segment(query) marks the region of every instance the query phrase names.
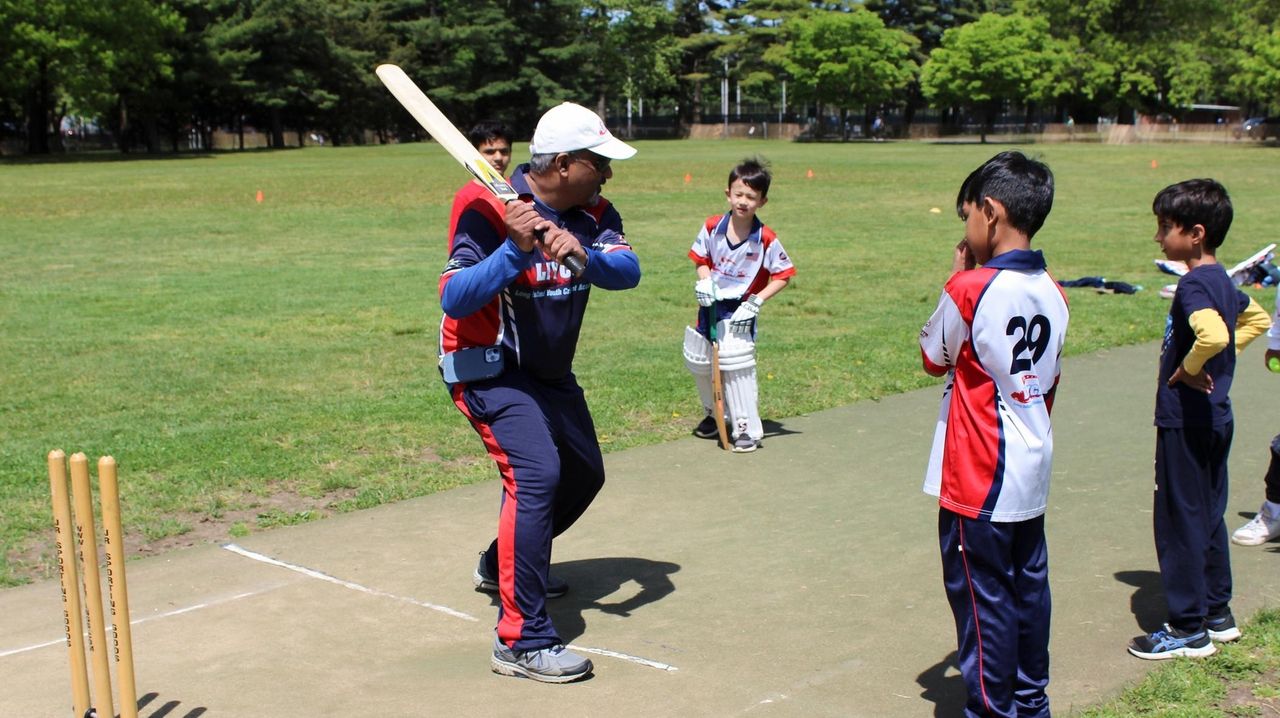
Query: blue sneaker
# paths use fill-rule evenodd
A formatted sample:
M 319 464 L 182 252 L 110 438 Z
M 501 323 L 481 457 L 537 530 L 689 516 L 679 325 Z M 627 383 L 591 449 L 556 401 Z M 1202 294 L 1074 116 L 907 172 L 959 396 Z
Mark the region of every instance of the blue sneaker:
M 1206 620 L 1206 627 L 1210 640 L 1220 642 L 1231 642 L 1239 639 L 1242 635 L 1230 611 L 1223 615 L 1215 617 L 1211 617 Z
M 477 591 L 496 594 L 499 590 L 497 578 L 490 573 L 485 562 L 485 553 L 481 552 L 477 567 L 473 573 L 473 585 Z M 562 597 L 568 592 L 569 586 L 567 582 L 553 575 L 548 575 L 546 598 L 550 599 Z
M 1204 629 L 1191 633 L 1182 632 L 1165 624 L 1162 628 L 1148 635 L 1134 637 L 1127 648 L 1133 656 L 1149 660 L 1163 660 L 1182 656 L 1187 657 L 1206 657 L 1216 652 L 1216 646 L 1212 643 L 1208 631 Z

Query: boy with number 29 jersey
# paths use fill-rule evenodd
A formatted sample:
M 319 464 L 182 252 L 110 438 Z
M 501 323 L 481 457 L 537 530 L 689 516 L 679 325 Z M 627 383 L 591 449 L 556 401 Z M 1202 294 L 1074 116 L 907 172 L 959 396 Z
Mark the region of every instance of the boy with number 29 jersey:
M 932 376 L 948 375 L 924 487 L 926 493 L 939 497 L 938 536 L 945 590 L 956 626 L 958 663 L 968 693 L 964 717 L 1049 718 L 1049 645 L 1051 604 L 1044 525 L 1053 449 L 1050 417 L 1069 317 L 1065 296 L 1047 271 L 1042 253 L 1028 246 L 1052 207 L 1054 180 L 1048 167 L 1017 152 L 1003 152 L 973 171 L 963 183 L 955 207 L 965 226 L 964 239 L 955 247 L 952 273 L 934 313 L 919 334 L 923 368 Z
M 1050 417 L 1069 312 L 1062 291 L 1047 271 L 1040 251 L 1018 250 L 997 256 L 981 268 L 956 273 L 946 285 L 938 307 L 920 334 L 923 361 L 933 374 L 955 366 L 955 372 L 944 392 L 924 488 L 927 493 L 938 497 L 942 506 L 964 516 L 999 521 L 1021 521 L 1044 513 L 1047 501 L 1053 445 Z

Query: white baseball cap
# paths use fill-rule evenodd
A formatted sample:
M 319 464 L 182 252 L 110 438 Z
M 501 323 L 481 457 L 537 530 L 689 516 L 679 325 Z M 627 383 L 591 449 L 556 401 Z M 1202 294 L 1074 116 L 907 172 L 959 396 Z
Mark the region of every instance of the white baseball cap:
M 530 147 L 531 154 L 548 154 L 587 150 L 607 158 L 621 160 L 627 159 L 635 155 L 636 149 L 616 138 L 610 133 L 602 119 L 594 112 L 580 105 L 568 101 L 546 111 L 538 122 Z

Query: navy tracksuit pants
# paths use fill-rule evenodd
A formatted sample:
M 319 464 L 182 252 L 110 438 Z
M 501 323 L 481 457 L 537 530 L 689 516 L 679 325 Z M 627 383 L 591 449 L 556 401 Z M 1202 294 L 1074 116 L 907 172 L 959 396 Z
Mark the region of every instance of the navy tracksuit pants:
M 519 369 L 512 369 L 495 379 L 453 386 L 451 392 L 456 406 L 466 415 L 482 439 L 502 478 L 502 496 L 496 544 L 496 562 L 500 601 L 497 637 L 513 650 L 534 650 L 562 643 L 546 611 L 546 588 L 553 538 L 569 528 L 586 510 L 604 483 L 604 467 L 594 427 L 583 393 L 572 373 L 562 379 L 548 381 L 532 378 Z M 492 567 L 495 555 L 485 557 Z
M 946 509 L 940 509 L 938 531 L 946 593 L 955 619 L 960 669 L 969 697 L 963 714 L 968 718 L 995 716 L 1002 718 L 1047 718 L 1051 715 L 1045 690 L 1049 680 L 1049 646 L 1051 606 L 1043 516 L 1017 522 L 995 522 L 967 518 Z
M 1228 457 L 1233 435 L 1233 422 L 1221 427 L 1158 428 L 1155 459 L 1154 526 L 1155 543 L 1168 610 L 1168 625 L 1182 631 L 1199 631 L 1206 617 L 1220 615 L 1228 609 L 1232 591 L 1228 533 L 1224 519 L 1228 496 Z

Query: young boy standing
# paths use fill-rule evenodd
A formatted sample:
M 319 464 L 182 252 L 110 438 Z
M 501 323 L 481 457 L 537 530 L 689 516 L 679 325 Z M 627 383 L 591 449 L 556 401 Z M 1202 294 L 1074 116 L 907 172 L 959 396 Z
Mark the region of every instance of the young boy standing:
M 1152 204 L 1158 227 L 1154 238 L 1167 258 L 1185 262 L 1189 271 L 1180 278 L 1169 312 L 1160 357 L 1155 413 L 1157 443 L 1155 455 L 1154 536 L 1169 617 L 1162 629 L 1130 640 L 1128 651 L 1139 658 L 1156 660 L 1181 656 L 1202 657 L 1216 652 L 1213 640 L 1230 641 L 1240 636 L 1229 606 L 1233 591 L 1224 513 L 1228 496 L 1227 462 L 1233 434 L 1233 416 L 1229 396 L 1238 351 L 1269 327 L 1269 316 L 1256 302 L 1238 290 L 1215 256 L 1232 223 L 1233 207 L 1224 186 L 1210 179 L 1196 179 L 1172 185 L 1158 192 Z
M 784 288 L 796 271 L 774 232 L 760 221 L 756 212 L 766 204 L 772 175 L 759 159 L 746 159 L 730 171 L 726 193 L 731 212 L 706 219 L 689 253 L 696 269 L 695 296 L 700 306 L 697 329 L 686 327 L 684 350 L 686 365 L 695 378 L 705 414 L 693 433 L 705 439 L 718 434 L 713 397 L 711 332 L 714 325 L 727 409 L 731 419 L 731 439 L 734 452 L 752 452 L 761 445 L 763 429 L 758 410 L 755 341 L 756 322 L 762 304 Z
M 1059 379 L 1061 357 L 1069 316 L 1065 295 L 1047 271 L 1043 253 L 1028 247 L 1053 206 L 1054 178 L 1047 166 L 1016 152 L 1001 152 L 967 176 L 957 198 L 957 212 L 965 224 L 964 239 L 955 247 L 952 272 L 934 314 L 919 333 L 924 369 L 932 376 L 948 375 L 923 491 L 940 499 L 938 530 L 945 588 L 956 623 L 960 669 L 969 694 L 964 716 L 1048 717 L 1050 598 L 1044 525 L 1053 447 L 1050 413 Z
M 467 138 L 480 153 L 486 162 L 505 178 L 512 158 L 512 135 L 505 125 L 492 119 L 477 123 L 468 131 Z M 484 213 L 497 224 L 501 224 L 505 205 L 492 194 L 486 186 L 473 178 L 456 191 L 450 215 L 448 238 L 451 242 L 463 211 L 473 208 Z

